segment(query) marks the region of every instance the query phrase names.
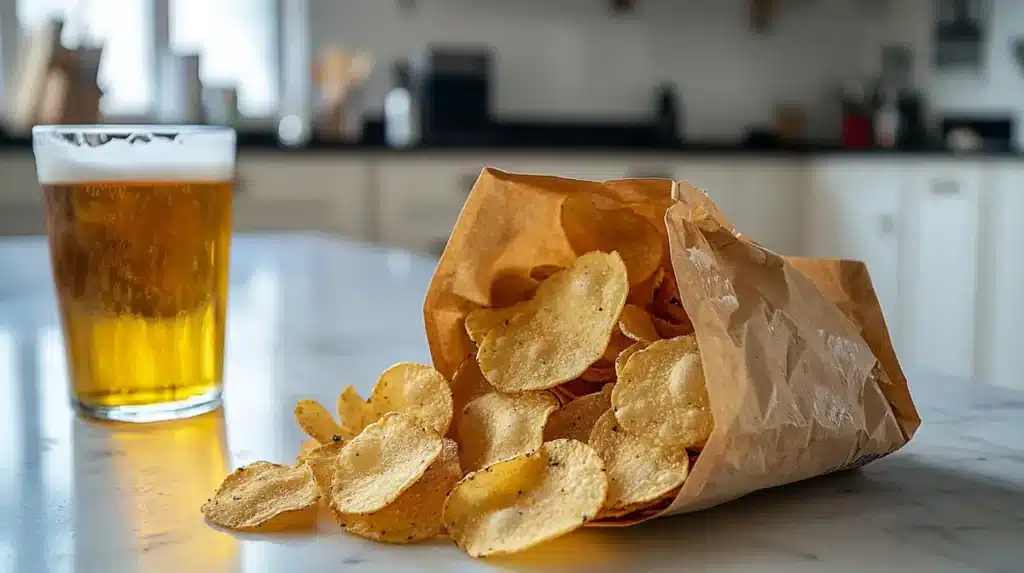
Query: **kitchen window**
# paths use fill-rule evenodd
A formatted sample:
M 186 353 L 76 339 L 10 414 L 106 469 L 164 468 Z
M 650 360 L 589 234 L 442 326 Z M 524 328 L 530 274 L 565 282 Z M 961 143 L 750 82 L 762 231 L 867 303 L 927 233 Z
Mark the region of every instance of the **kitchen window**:
M 159 54 L 172 51 L 200 54 L 200 75 L 205 86 L 237 88 L 240 113 L 245 117 L 259 120 L 276 116 L 280 102 L 280 43 L 278 36 L 280 16 L 287 3 L 282 0 L 0 0 L 0 37 L 11 38 L 38 28 L 54 17 L 65 19 L 62 42 L 67 47 L 102 44 L 104 48 L 99 70 L 100 87 L 105 91 L 100 107 L 108 118 L 144 119 L 157 108 Z M 9 53 L 18 43 L 5 40 L 1 42 L 6 79 L 10 79 L 17 55 Z M 16 18 L 1 17 L 14 13 Z

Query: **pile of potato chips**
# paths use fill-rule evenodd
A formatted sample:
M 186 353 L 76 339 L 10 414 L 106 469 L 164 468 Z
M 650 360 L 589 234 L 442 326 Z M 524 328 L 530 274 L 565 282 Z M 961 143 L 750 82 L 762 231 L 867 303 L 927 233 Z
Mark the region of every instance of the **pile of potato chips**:
M 295 407 L 296 420 L 310 437 L 294 467 L 258 461 L 231 474 L 202 509 L 210 523 L 234 530 L 269 530 L 313 525 L 321 501 L 345 530 L 358 536 L 390 543 L 416 542 L 446 534 L 472 557 L 518 552 L 586 525 L 622 525 L 659 513 L 671 504 L 713 426 L 700 356 L 690 320 L 681 306 L 659 230 L 628 210 L 611 214 L 570 198 L 564 209 L 579 211 L 571 220 L 601 227 L 588 230 L 566 225 L 566 236 L 580 255 L 568 268 L 536 268 L 531 274 L 538 283 L 529 297 L 502 308 L 481 308 L 469 313 L 464 325 L 477 350 L 449 381 L 431 367 L 403 362 L 384 372 L 366 401 L 350 386 L 339 396 L 336 419 L 323 405 L 304 399 Z

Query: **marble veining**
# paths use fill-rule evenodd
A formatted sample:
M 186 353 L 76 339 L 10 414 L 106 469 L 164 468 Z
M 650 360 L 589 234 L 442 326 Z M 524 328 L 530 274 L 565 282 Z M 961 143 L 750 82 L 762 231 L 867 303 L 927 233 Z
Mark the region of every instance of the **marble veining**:
M 43 240 L 37 238 L 0 241 L 0 433 L 6 441 L 0 449 L 0 572 L 138 572 L 447 571 L 519 570 L 642 571 L 781 571 L 1020 572 L 1024 561 L 1024 393 L 953 380 L 911 375 L 911 388 L 925 422 L 914 440 L 902 451 L 857 470 L 760 493 L 714 509 L 619 530 L 585 530 L 514 557 L 473 562 L 445 540 L 405 548 L 380 545 L 345 535 L 325 517 L 315 534 L 237 535 L 206 527 L 197 508 L 230 469 L 256 459 L 292 462 L 302 435 L 290 416 L 295 399 L 307 396 L 332 402 L 345 383 L 368 391 L 380 370 L 399 360 L 428 361 L 420 304 L 435 263 L 428 258 L 319 237 L 248 237 L 236 239 L 232 267 L 224 410 L 187 421 L 143 426 L 96 423 L 75 418 L 67 404 L 63 353 Z

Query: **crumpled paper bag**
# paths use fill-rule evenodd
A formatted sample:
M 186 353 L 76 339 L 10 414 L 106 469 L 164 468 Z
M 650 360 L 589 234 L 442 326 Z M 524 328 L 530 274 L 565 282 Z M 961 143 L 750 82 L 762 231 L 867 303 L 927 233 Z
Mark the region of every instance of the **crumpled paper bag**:
M 894 351 L 865 266 L 860 262 L 780 257 L 738 233 L 707 195 L 689 184 L 663 179 L 635 179 L 593 182 L 546 176 L 520 175 L 485 168 L 468 197 L 428 289 L 423 312 L 434 366 L 448 378 L 476 350 L 465 331 L 464 318 L 475 307 L 512 305 L 534 286 L 529 270 L 546 265 L 568 266 L 576 257 L 559 223 L 562 201 L 572 193 L 589 193 L 592 199 L 629 208 L 651 221 L 663 233 L 684 308 L 693 323 L 702 356 L 715 427 L 674 502 L 665 510 L 633 518 L 622 524 L 707 508 L 759 490 L 859 466 L 899 449 L 912 437 L 920 421 Z

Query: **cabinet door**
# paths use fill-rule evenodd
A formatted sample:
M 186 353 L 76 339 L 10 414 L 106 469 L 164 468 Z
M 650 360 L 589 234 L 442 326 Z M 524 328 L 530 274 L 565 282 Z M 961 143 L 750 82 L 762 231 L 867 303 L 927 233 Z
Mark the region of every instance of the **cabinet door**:
M 855 259 L 866 263 L 895 345 L 900 350 L 902 329 L 901 287 L 901 236 L 904 232 L 901 215 L 905 196 L 907 170 L 893 162 L 844 159 L 815 162 L 811 169 L 811 186 L 806 209 L 807 222 L 804 243 L 809 257 Z
M 1024 354 L 1021 350 L 1021 329 L 1024 324 L 1024 227 L 1019 220 L 1024 210 L 1024 168 L 1015 161 L 998 167 L 996 184 L 986 186 L 981 198 L 978 289 L 975 378 L 987 383 L 1024 389 Z
M 906 353 L 909 365 L 914 371 L 966 380 L 974 377 L 975 327 L 978 279 L 979 196 L 983 185 L 984 170 L 981 166 L 958 162 L 929 162 L 915 168 L 908 221 L 906 274 L 908 292 Z
M 239 158 L 234 228 L 242 232 L 291 232 L 314 231 L 361 240 L 370 239 L 370 215 L 369 202 L 370 186 L 368 161 L 361 159 L 341 159 L 328 155 L 300 156 L 278 153 L 244 155 Z
M 733 188 L 729 191 L 732 213 L 727 213 L 738 230 L 765 247 L 783 255 L 800 255 L 804 253 L 803 236 L 803 212 L 806 207 L 808 172 L 805 162 L 785 159 L 772 160 L 738 160 Z

